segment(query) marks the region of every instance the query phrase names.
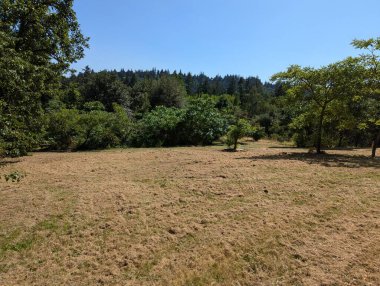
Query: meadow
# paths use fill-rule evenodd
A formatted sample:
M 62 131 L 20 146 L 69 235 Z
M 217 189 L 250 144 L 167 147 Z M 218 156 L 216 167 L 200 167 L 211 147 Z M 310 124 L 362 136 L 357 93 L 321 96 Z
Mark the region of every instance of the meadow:
M 82 152 L 42 152 L 19 158 L 3 159 L 0 166 L 0 285 L 380 285 L 380 160 L 368 158 L 369 149 L 328 150 L 326 154 L 309 154 L 307 149 L 293 148 L 270 141 L 252 142 L 247 139 L 239 152 L 225 152 L 223 146 L 162 148 L 118 149 Z M 23 176 L 19 182 L 5 181 L 4 176 L 17 172 Z

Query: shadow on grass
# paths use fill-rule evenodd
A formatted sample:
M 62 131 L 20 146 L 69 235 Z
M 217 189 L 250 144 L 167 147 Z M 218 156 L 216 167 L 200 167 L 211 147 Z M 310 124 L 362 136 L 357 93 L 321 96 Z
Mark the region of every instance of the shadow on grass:
M 362 150 L 370 148 L 368 147 L 337 147 L 333 148 L 323 149 L 326 151 L 349 151 Z M 270 146 L 269 149 L 289 149 L 298 150 L 303 149 L 307 150 L 309 148 L 303 148 L 292 146 Z
M 304 162 L 310 164 L 318 164 L 327 167 L 337 167 L 354 168 L 365 167 L 376 168 L 380 168 L 380 158 L 372 158 L 365 156 L 354 155 L 336 154 L 318 154 L 287 152 L 283 152 L 278 154 L 262 155 L 253 156 L 249 157 L 241 157 L 237 159 L 256 160 L 296 160 Z
M 5 167 L 7 165 L 14 164 L 20 162 L 20 160 L 14 160 L 4 159 L 0 159 L 0 168 L 3 167 Z

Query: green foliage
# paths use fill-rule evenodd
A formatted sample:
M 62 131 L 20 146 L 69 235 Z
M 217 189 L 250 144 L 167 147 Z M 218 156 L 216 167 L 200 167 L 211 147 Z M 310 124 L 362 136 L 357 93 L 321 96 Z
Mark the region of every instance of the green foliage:
M 94 110 L 87 112 L 81 112 L 75 109 L 62 109 L 48 114 L 48 122 L 47 135 L 50 148 L 58 150 L 79 149 L 98 149 L 126 145 L 130 133 L 131 125 L 130 119 L 122 107 L 114 104 L 114 112 L 108 112 L 100 110 Z
M 80 115 L 78 110 L 74 109 L 60 109 L 62 110 L 55 111 L 47 115 L 48 120 L 47 131 L 47 135 L 50 148 L 57 150 L 61 150 L 76 149 L 80 145 L 82 140 L 81 137 L 82 132 L 81 128 L 79 124 Z
M 79 121 L 79 125 L 81 129 L 82 140 L 80 146 L 77 147 L 80 149 L 98 149 L 107 148 L 126 145 L 128 136 L 130 135 L 131 126 L 129 118 L 123 108 L 118 105 L 114 104 L 115 112 L 112 113 L 103 111 L 93 111 L 81 114 Z
M 81 143 L 78 147 L 78 149 L 101 149 L 118 146 L 121 144 L 120 140 L 113 130 L 114 117 L 112 113 L 110 113 L 103 111 L 92 111 L 85 113 L 81 114 L 79 121 L 79 125 L 81 130 Z
M 101 102 L 97 101 L 90 101 L 83 104 L 83 110 L 88 111 L 104 111 L 105 109 L 105 107 Z
M 123 84 L 121 80 L 114 74 L 104 71 L 97 73 L 91 71 L 87 71 L 88 75 L 84 78 L 84 82 L 82 82 L 80 87 L 82 96 L 85 102 L 85 106 L 89 102 L 99 102 L 103 104 L 106 111 L 112 111 L 112 106 L 114 102 L 122 106 L 123 108 L 128 109 L 130 105 L 130 90 L 127 86 Z M 85 110 L 87 108 L 84 106 Z
M 242 138 L 251 134 L 252 134 L 252 127 L 250 123 L 247 120 L 243 119 L 239 119 L 235 125 L 231 125 L 228 130 L 226 144 L 230 147 L 232 146 L 233 150 L 237 151 L 236 150 L 238 145 L 238 140 Z
M 287 96 L 289 104 L 293 104 L 298 108 L 298 113 L 293 120 L 293 125 L 304 134 L 296 137 L 297 144 L 304 142 L 304 136 L 309 134 L 304 130 L 311 126 L 314 145 L 320 154 L 322 145 L 323 131 L 327 122 L 331 121 L 331 115 L 335 113 L 334 108 L 340 108 L 342 104 L 346 105 L 356 96 L 362 85 L 364 70 L 358 63 L 358 59 L 348 58 L 345 60 L 317 69 L 307 67 L 303 68 L 295 65 L 288 68 L 286 72 L 275 74 L 271 80 L 277 80 L 287 87 Z
M 8 174 L 4 175 L 5 180 L 8 182 L 8 181 L 15 182 L 20 182 L 21 179 L 25 177 L 25 174 L 19 171 L 15 171 L 13 172 L 12 172 Z
M 365 69 L 365 84 L 362 91 L 362 97 L 358 97 L 363 101 L 367 108 L 363 109 L 359 119 L 359 124 L 361 127 L 366 126 L 367 132 L 371 133 L 372 141 L 372 157 L 375 157 L 377 148 L 380 143 L 380 67 L 380 38 L 372 38 L 365 40 L 353 40 L 352 45 L 356 48 L 366 51 L 362 54 L 358 58 Z
M 0 30 L 0 115 L 0 139 L 3 143 L 3 147 L 5 155 L 15 157 L 25 155 L 30 150 L 38 144 L 39 135 L 42 126 L 41 117 L 42 111 L 40 99 L 41 93 L 45 90 L 46 86 L 43 82 L 46 75 L 44 71 L 33 65 L 14 50 L 15 44 L 15 39 Z
M 178 135 L 177 130 L 178 124 L 182 121 L 184 112 L 183 110 L 172 107 L 158 106 L 150 112 L 145 115 L 142 120 L 136 123 L 133 133 L 131 137 L 131 141 L 132 145 L 137 146 L 169 146 L 178 144 Z
M 209 98 L 197 98 L 190 99 L 186 107 L 181 109 L 170 107 L 159 106 L 148 113 L 139 121 L 135 125 L 134 131 L 131 140 L 132 145 L 137 146 L 171 146 L 181 144 L 203 145 L 212 143 L 216 139 L 224 134 L 227 126 L 227 121 L 215 107 L 215 103 Z
M 211 144 L 215 140 L 226 133 L 227 125 L 227 120 L 215 107 L 215 102 L 211 99 L 207 97 L 201 97 L 199 98 L 190 99 L 186 107 L 183 122 L 181 125 L 182 141 L 184 144 L 201 145 Z
M 130 143 L 129 142 L 129 137 L 132 131 L 132 122 L 129 115 L 123 107 L 115 103 L 113 105 L 113 109 L 114 111 L 111 118 L 110 122 L 111 130 L 117 137 L 119 141 L 119 145 L 121 146 L 125 146 Z
M 250 131 L 249 134 L 252 138 L 253 140 L 257 141 L 265 137 L 265 129 L 260 126 L 252 126 Z
M 151 109 L 150 94 L 151 86 L 151 82 L 147 80 L 143 80 L 134 84 L 132 88 L 131 95 L 131 103 L 130 108 L 134 111 L 135 117 L 140 118 L 147 112 Z
M 75 13 L 72 8 L 73 4 L 73 0 L 32 1 L 16 0 L 2 0 L 0 6 L 0 16 L 2 23 L 2 28 L 11 36 L 16 38 L 15 49 L 20 54 L 28 56 L 34 66 L 48 65 L 51 69 L 62 71 L 68 68 L 69 64 L 83 57 L 84 53 L 84 48 L 87 47 L 87 39 L 81 34 Z
M 83 57 L 83 50 L 87 45 L 87 41 L 80 32 L 75 13 L 72 9 L 72 1 L 57 0 L 53 1 L 43 1 L 3 0 L 0 4 L 0 16 L 1 22 L 0 43 L 0 137 L 6 156 L 22 156 L 40 144 L 43 133 L 43 105 L 58 92 L 61 74 L 65 72 L 71 63 Z
M 151 94 L 151 106 L 155 107 L 155 106 L 178 107 L 176 108 L 182 107 L 184 103 L 184 99 L 186 95 L 186 90 L 183 82 L 175 77 L 173 76 L 164 76 L 153 83 Z

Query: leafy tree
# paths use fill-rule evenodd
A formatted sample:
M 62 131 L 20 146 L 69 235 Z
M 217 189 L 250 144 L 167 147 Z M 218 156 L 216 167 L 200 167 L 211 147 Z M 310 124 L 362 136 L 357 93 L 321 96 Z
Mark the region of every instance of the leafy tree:
M 111 147 L 127 145 L 129 136 L 131 132 L 131 122 L 129 117 L 124 108 L 116 104 L 113 105 L 114 112 L 107 112 L 103 110 L 104 108 L 100 102 L 88 102 L 89 107 L 87 111 L 80 111 L 76 109 L 68 109 L 64 108 L 51 110 L 46 114 L 47 120 L 46 140 L 49 148 L 56 150 L 94 149 L 99 149 Z
M 140 118 L 147 112 L 151 109 L 150 96 L 151 91 L 152 87 L 152 81 L 148 80 L 141 80 L 134 84 L 134 85 L 131 91 L 131 103 L 130 107 L 132 111 L 133 111 L 136 118 Z
M 95 110 L 81 114 L 78 124 L 79 124 L 81 132 L 81 143 L 78 147 L 78 149 L 102 149 L 112 147 L 119 146 L 121 142 L 118 137 L 113 131 L 113 124 L 114 122 L 113 113 L 103 111 Z
M 178 144 L 178 124 L 182 121 L 183 117 L 183 110 L 172 107 L 158 106 L 150 112 L 146 114 L 140 121 L 136 123 L 134 130 L 131 136 L 131 141 L 132 145 L 139 146 L 153 147 L 168 146 L 172 146 Z
M 1 115 L 0 121 L 0 143 L 2 141 L 6 155 L 18 156 L 23 155 L 37 145 L 41 138 L 43 122 L 42 121 L 43 107 L 58 90 L 60 83 L 60 77 L 68 68 L 71 63 L 83 57 L 84 48 L 87 47 L 87 39 L 81 34 L 75 14 L 72 8 L 73 0 L 30 1 L 20 0 L 1 0 L 0 5 L 0 110 Z
M 287 95 L 290 102 L 296 103 L 301 111 L 298 118 L 294 119 L 293 123 L 304 124 L 306 119 L 312 119 L 316 130 L 312 133 L 315 135 L 314 143 L 317 153 L 321 153 L 322 139 L 322 133 L 326 118 L 330 112 L 335 102 L 348 102 L 355 96 L 362 83 L 362 77 L 363 69 L 357 63 L 357 59 L 349 58 L 345 60 L 319 69 L 309 68 L 311 67 L 302 68 L 296 65 L 289 67 L 287 71 L 276 74 L 271 79 L 276 80 L 287 86 Z M 301 126 L 303 130 L 305 125 Z
M 97 73 L 88 73 L 81 91 L 83 97 L 85 102 L 92 101 L 97 101 L 101 102 L 104 106 L 106 111 L 113 111 L 113 103 L 116 103 L 128 110 L 130 106 L 130 88 L 125 85 L 115 74 L 105 71 Z
M 375 157 L 377 148 L 380 144 L 380 38 L 372 38 L 365 40 L 353 40 L 352 45 L 356 48 L 366 51 L 364 54 L 360 55 L 359 60 L 366 70 L 365 77 L 365 85 L 363 91 L 363 99 L 369 103 L 371 103 L 366 105 L 370 108 L 366 110 L 364 120 L 361 120 L 360 125 L 361 129 L 369 130 L 372 135 L 372 151 L 371 156 Z
M 129 137 L 132 131 L 132 122 L 129 115 L 127 113 L 123 107 L 119 105 L 114 103 L 113 106 L 114 111 L 111 118 L 111 129 L 113 133 L 117 136 L 118 140 L 118 145 L 125 146 L 130 143 L 129 142 Z
M 80 115 L 78 110 L 74 109 L 60 109 L 47 114 L 48 121 L 47 128 L 47 141 L 50 147 L 55 150 L 61 150 L 76 149 L 82 142 L 81 134 L 82 132 L 80 124 L 79 126 Z
M 247 120 L 243 119 L 239 119 L 235 125 L 231 125 L 227 134 L 227 140 L 226 142 L 229 147 L 233 146 L 232 150 L 236 151 L 237 149 L 238 144 L 238 140 L 242 138 L 251 134 L 252 132 L 252 127 L 250 123 Z
M 181 125 L 182 140 L 185 144 L 202 145 L 210 144 L 221 136 L 225 134 L 227 127 L 227 120 L 218 110 L 215 106 L 215 101 L 208 97 L 191 98 L 186 107 L 183 122 Z

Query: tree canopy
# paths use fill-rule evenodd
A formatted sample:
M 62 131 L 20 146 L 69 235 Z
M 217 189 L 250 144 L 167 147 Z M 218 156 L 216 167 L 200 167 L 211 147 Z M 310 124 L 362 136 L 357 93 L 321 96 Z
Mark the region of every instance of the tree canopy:
M 15 156 L 22 155 L 40 143 L 42 128 L 42 115 L 44 106 L 59 90 L 61 75 L 68 69 L 70 64 L 83 57 L 84 48 L 87 47 L 87 39 L 81 34 L 75 14 L 72 8 L 73 1 L 67 0 L 45 1 L 5 0 L 0 2 L 0 18 L 1 22 L 0 31 L 0 100 L 1 116 L 0 120 L 1 138 L 1 144 L 6 154 Z

